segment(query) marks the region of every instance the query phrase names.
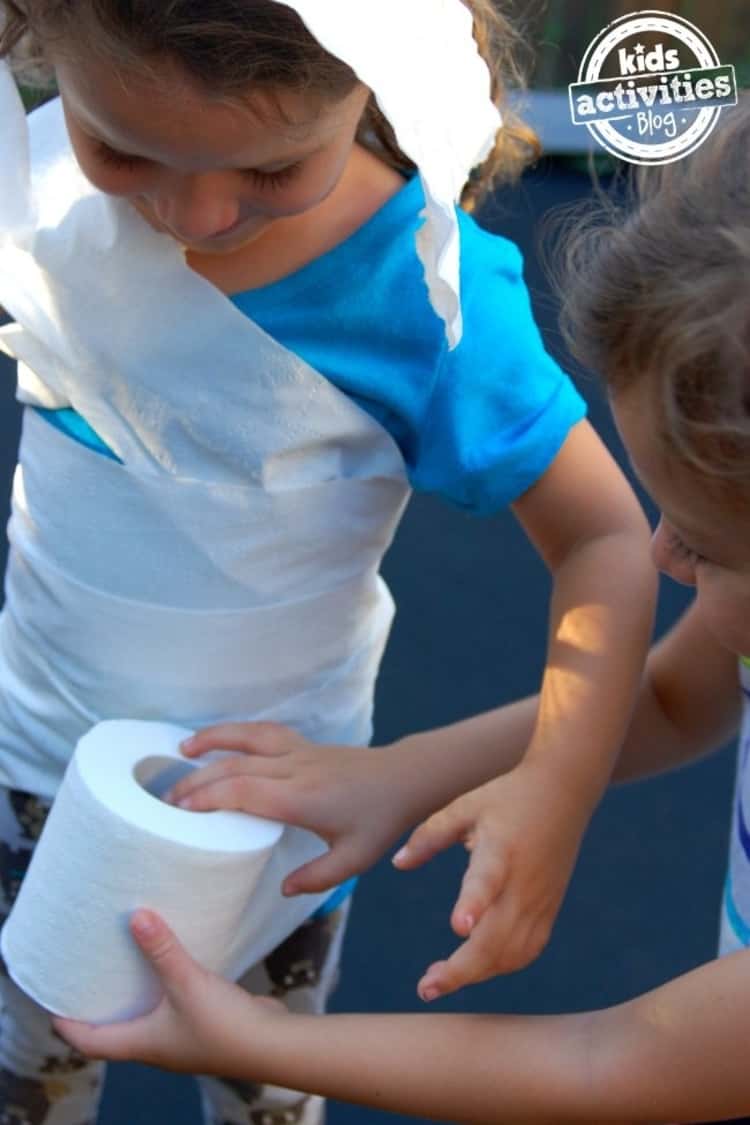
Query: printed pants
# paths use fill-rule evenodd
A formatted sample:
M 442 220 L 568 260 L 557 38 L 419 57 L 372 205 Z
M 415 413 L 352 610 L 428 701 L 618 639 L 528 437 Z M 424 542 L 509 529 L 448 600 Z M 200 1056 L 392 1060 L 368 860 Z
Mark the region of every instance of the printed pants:
M 94 1125 L 104 1077 L 104 1064 L 88 1060 L 62 1040 L 53 1029 L 48 1014 L 12 983 L 0 962 L 0 1125 Z M 291 1010 L 320 1014 L 335 983 L 349 902 L 329 914 L 310 919 L 241 979 L 240 985 L 256 995 L 271 995 L 285 1002 Z M 323 1119 L 323 1100 L 289 1090 L 247 1082 L 232 1082 L 209 1078 L 198 1078 L 205 1125 L 318 1125 Z M 0 789 L 0 924 L 4 921 L 17 894 L 50 805 L 23 791 Z

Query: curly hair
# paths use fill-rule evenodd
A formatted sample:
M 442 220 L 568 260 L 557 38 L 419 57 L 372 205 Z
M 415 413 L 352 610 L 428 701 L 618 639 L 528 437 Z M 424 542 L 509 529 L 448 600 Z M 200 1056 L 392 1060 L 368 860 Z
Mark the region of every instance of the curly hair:
M 592 210 L 580 217 L 567 238 L 559 285 L 562 301 L 562 329 L 571 352 L 600 377 L 614 398 L 636 384 L 647 382 L 664 446 L 685 465 L 719 479 L 750 482 L 750 142 L 750 100 L 735 109 L 722 111 L 721 121 L 700 149 L 691 156 L 661 168 L 641 170 L 625 201 Z
M 150 0 L 0 0 L 0 57 L 9 56 L 18 76 L 36 86 L 48 86 L 55 78 L 50 58 L 57 52 L 72 56 L 98 51 L 117 65 L 138 66 L 163 56 L 174 59 L 214 97 L 238 97 L 251 88 L 292 88 L 334 100 L 345 96 L 358 81 L 351 68 L 322 49 L 294 10 L 275 0 L 214 0 L 209 7 L 201 0 L 165 0 L 157 5 Z M 508 106 L 508 87 L 524 84 L 517 54 L 523 45 L 520 36 L 494 0 L 465 0 L 473 15 L 476 43 L 491 72 L 493 100 L 505 115 L 492 152 L 466 185 L 460 202 L 471 211 L 497 183 L 514 181 L 540 153 L 536 136 Z M 399 146 L 394 131 L 371 96 L 360 127 L 359 141 L 398 170 L 413 171 L 413 164 Z

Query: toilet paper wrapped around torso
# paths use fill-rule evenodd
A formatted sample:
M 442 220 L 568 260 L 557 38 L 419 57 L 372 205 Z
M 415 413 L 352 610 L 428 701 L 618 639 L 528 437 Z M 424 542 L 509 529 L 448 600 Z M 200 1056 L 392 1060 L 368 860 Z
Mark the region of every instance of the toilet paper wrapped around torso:
M 264 943 L 266 925 L 278 905 L 278 887 L 264 875 L 270 857 L 284 830 L 280 824 L 235 812 L 190 813 L 165 803 L 159 798 L 184 773 L 196 767 L 180 756 L 178 745 L 190 731 L 166 724 L 130 721 L 101 722 L 79 742 L 10 915 L 0 934 L 3 957 L 12 979 L 38 1003 L 56 1014 L 94 1022 L 131 1018 L 152 1009 L 160 996 L 159 983 L 128 932 L 128 920 L 137 907 L 151 907 L 167 919 L 191 954 L 204 966 L 231 978 L 238 973 L 252 948 Z
M 218 721 L 263 720 L 285 723 L 314 741 L 366 746 L 371 737 L 374 682 L 393 616 L 393 603 L 378 571 L 410 493 L 401 454 L 388 432 L 308 364 L 270 338 L 209 282 L 191 271 L 175 241 L 153 231 L 125 201 L 105 196 L 85 181 L 71 153 L 59 103 L 50 103 L 31 116 L 29 179 L 23 179 L 24 112 L 10 79 L 0 66 L 0 300 L 15 322 L 0 330 L 0 347 L 19 360 L 19 396 L 27 405 L 13 491 L 5 606 L 0 617 L 0 784 L 53 798 L 76 743 L 95 723 L 117 718 L 170 722 L 192 730 Z M 261 898 L 263 918 L 237 963 L 240 972 L 277 945 L 316 909 L 326 895 L 284 899 L 278 890 L 285 874 L 321 852 L 321 842 L 307 831 L 286 828 L 262 876 L 276 892 Z M 75 408 L 118 458 L 95 452 L 50 425 L 35 408 Z
M 394 605 L 378 572 L 409 495 L 403 457 L 389 432 L 315 370 L 268 336 L 207 281 L 189 270 L 180 246 L 156 232 L 124 200 L 106 196 L 87 183 L 73 158 L 58 101 L 32 114 L 30 136 L 8 68 L 0 64 L 0 301 L 15 323 L 0 330 L 0 348 L 18 360 L 19 398 L 33 408 L 74 408 L 117 457 L 111 460 L 60 433 L 34 409 L 26 410 L 8 534 L 11 542 L 4 609 L 0 616 L 0 782 L 44 797 L 53 797 L 75 744 L 96 723 L 122 717 L 167 721 L 190 729 L 217 721 L 251 719 L 284 722 L 315 741 L 364 745 L 371 739 L 373 689 Z M 425 191 L 425 221 L 417 246 L 425 268 L 426 296 L 443 320 L 452 347 L 461 337 L 458 224 L 453 206 L 472 165 L 489 151 L 500 118 L 490 101 L 490 78 L 472 37 L 472 16 L 458 0 L 421 0 L 408 15 L 395 3 L 369 5 L 365 24 L 351 5 L 305 2 L 295 6 L 315 37 L 346 61 L 371 88 L 418 168 Z M 321 841 L 297 828 L 282 831 L 253 894 L 252 928 L 240 928 L 232 969 L 239 972 L 287 936 L 325 896 L 283 900 L 278 889 L 285 874 L 321 851 Z M 72 807 L 67 796 L 50 825 L 63 823 L 63 809 L 77 807 L 86 791 L 78 763 L 67 777 L 78 796 Z M 97 744 L 102 777 L 121 768 L 106 742 Z M 46 888 L 52 878 L 40 858 L 29 877 Z M 156 840 L 144 841 L 144 855 L 157 855 Z

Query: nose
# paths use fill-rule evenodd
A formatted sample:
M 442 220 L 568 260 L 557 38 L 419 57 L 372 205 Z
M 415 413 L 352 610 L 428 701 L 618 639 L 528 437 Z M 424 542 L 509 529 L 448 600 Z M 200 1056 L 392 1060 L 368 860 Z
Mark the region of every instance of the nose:
M 220 235 L 237 223 L 240 217 L 240 203 L 223 177 L 214 175 L 173 177 L 161 184 L 150 199 L 158 220 L 176 237 L 189 243 L 202 241 Z
M 656 568 L 680 584 L 694 586 L 696 582 L 694 564 L 690 558 L 681 556 L 674 543 L 675 536 L 662 516 L 651 539 L 651 558 Z

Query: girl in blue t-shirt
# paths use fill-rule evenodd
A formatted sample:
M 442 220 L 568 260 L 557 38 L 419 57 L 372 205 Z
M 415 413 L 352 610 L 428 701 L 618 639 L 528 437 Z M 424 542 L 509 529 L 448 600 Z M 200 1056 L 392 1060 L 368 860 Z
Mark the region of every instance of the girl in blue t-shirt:
M 488 0 L 357 4 L 220 0 L 207 11 L 188 0 L 164 6 L 98 0 L 5 2 L 0 53 L 31 44 L 25 56 L 53 71 L 61 99 L 32 115 L 28 165 L 24 124 L 5 81 L 0 160 L 0 300 L 15 321 L 2 335 L 3 348 L 19 359 L 19 395 L 28 406 L 14 496 L 0 679 L 0 759 L 4 837 L 22 870 L 73 746 L 92 722 L 114 716 L 167 719 L 194 728 L 221 721 L 260 720 L 282 748 L 304 738 L 334 776 L 360 776 L 373 816 L 362 822 L 365 848 L 378 853 L 405 825 L 380 829 L 369 742 L 374 681 L 393 610 L 377 571 L 412 487 L 436 493 L 470 511 L 488 514 L 510 504 L 555 580 L 539 715 L 521 765 L 502 778 L 468 833 L 471 840 L 490 835 L 504 857 L 486 902 L 477 900 L 472 864 L 452 920 L 466 945 L 422 982 L 425 996 L 531 961 L 546 943 L 589 818 L 606 784 L 634 697 L 650 630 L 654 585 L 646 555 L 647 525 L 625 480 L 589 426 L 578 393 L 540 346 L 516 248 L 455 214 L 454 200 L 477 160 L 465 202 L 520 169 L 530 138 L 508 113 L 495 139 L 507 65 L 510 30 Z M 246 987 L 290 994 L 295 1007 L 319 1012 L 332 979 L 345 906 L 325 913 L 326 892 L 362 866 L 340 849 L 315 862 L 302 834 L 289 831 L 286 893 L 316 890 L 325 912 L 311 920 L 307 898 L 280 899 L 271 927 L 283 944 L 245 977 Z M 5 980 L 0 1059 L 17 1102 L 36 1095 L 50 1064 L 66 1074 L 54 1121 L 79 1121 L 89 1112 L 99 1074 L 68 1057 L 46 1018 Z M 298 1095 L 204 1082 L 205 1106 L 213 1120 L 301 1119 L 318 1111 Z M 423 775 L 424 808 L 439 805 L 446 781 Z M 404 746 L 404 770 L 419 768 Z
M 693 604 L 651 651 L 615 776 L 619 781 L 686 766 L 739 734 L 737 781 L 732 803 L 728 870 L 722 897 L 720 958 L 624 1003 L 597 1011 L 545 1016 L 401 1015 L 338 1015 L 311 1022 L 249 997 L 191 961 L 160 918 L 143 911 L 133 918 L 133 931 L 162 978 L 166 995 L 156 1010 L 139 1021 L 99 1029 L 64 1022 L 60 1027 L 80 1048 L 97 1055 L 287 1081 L 343 1099 L 431 1119 L 483 1123 L 618 1123 L 737 1120 L 750 1110 L 750 665 L 750 436 L 747 389 L 750 370 L 750 316 L 746 297 L 750 270 L 750 104 L 725 114 L 701 150 L 659 172 L 634 211 L 586 224 L 574 234 L 564 306 L 572 344 L 591 368 L 602 370 L 618 426 L 634 469 L 662 512 L 652 542 L 653 563 L 670 578 L 694 588 Z M 530 698 L 441 732 L 435 742 L 408 742 L 423 773 L 449 770 L 451 748 L 467 770 L 466 785 L 475 784 L 478 770 L 514 769 L 533 731 L 540 699 Z M 199 770 L 173 794 L 200 807 L 255 805 L 254 758 L 241 755 L 221 780 Z M 413 860 L 425 860 L 474 817 L 481 787 L 429 819 L 410 840 Z M 298 769 L 267 737 L 261 752 L 277 765 L 275 788 L 316 818 L 311 754 L 303 771 L 303 747 L 297 747 Z M 398 758 L 387 749 L 379 774 L 383 808 L 402 800 Z M 253 727 L 219 731 L 221 743 L 253 751 Z M 217 741 L 216 733 L 202 731 L 187 750 L 197 756 Z M 485 855 L 479 875 L 492 876 L 492 839 L 477 839 Z M 343 825 L 336 847 L 358 845 L 356 827 Z M 679 917 L 668 934 L 677 946 L 690 919 Z M 419 793 L 421 776 L 406 771 L 402 788 Z

